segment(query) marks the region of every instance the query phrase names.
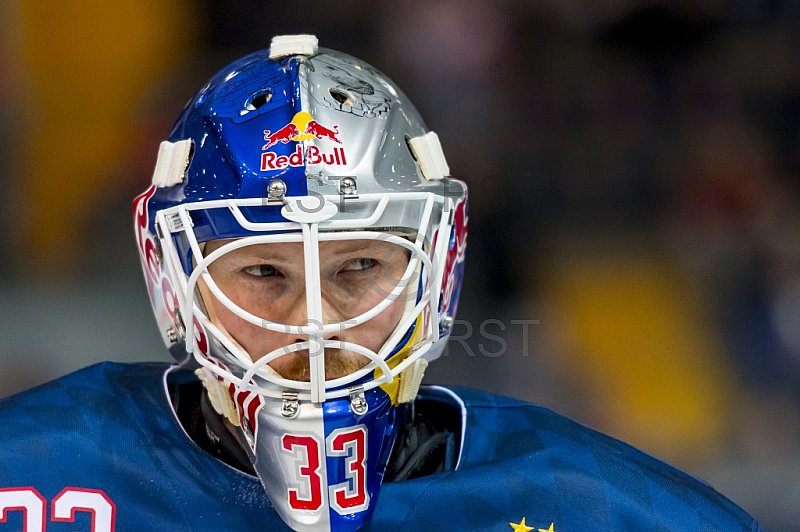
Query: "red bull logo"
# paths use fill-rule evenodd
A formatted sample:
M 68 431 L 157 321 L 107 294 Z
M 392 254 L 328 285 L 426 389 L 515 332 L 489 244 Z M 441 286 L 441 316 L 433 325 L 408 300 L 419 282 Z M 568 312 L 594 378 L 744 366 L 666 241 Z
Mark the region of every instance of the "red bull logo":
M 337 138 L 338 132 L 338 125 L 335 125 L 333 130 L 327 128 L 320 124 L 315 120 L 310 120 L 307 125 L 304 133 L 313 136 L 318 139 L 326 138 L 333 141 L 341 144 L 341 141 Z
M 272 146 L 280 142 L 285 144 L 291 140 L 297 140 L 300 135 L 298 127 L 293 123 L 289 123 L 271 135 L 269 130 L 264 130 L 264 139 L 269 142 L 262 147 L 262 150 L 267 150 Z
M 327 165 L 347 165 L 344 148 L 335 146 L 331 152 L 324 152 L 314 145 L 307 146 L 305 153 L 305 162 L 303 147 L 298 144 L 294 152 L 290 155 L 280 155 L 266 150 L 280 143 L 286 144 L 291 141 L 298 142 L 315 139 L 325 139 L 340 144 L 338 125 L 329 128 L 316 121 L 308 112 L 297 112 L 291 122 L 274 132 L 264 130 L 264 138 L 266 142 L 262 148 L 261 171 L 276 170 L 292 166 L 313 165 L 323 163 Z

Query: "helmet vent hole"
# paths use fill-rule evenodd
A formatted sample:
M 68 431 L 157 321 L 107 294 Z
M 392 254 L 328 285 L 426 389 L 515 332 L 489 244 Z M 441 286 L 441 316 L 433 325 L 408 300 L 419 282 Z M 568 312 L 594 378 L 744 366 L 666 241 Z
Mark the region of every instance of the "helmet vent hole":
M 412 158 L 415 162 L 419 162 L 416 155 L 410 144 L 411 138 L 408 134 L 405 134 L 404 137 L 407 148 Z
M 347 92 L 341 89 L 335 88 L 331 88 L 329 91 L 334 100 L 342 106 L 346 106 L 351 107 L 355 104 L 353 99 L 351 95 Z
M 246 110 L 257 110 L 271 100 L 272 96 L 272 91 L 268 89 L 262 89 L 253 94 L 249 99 L 246 105 Z
M 186 172 L 190 166 L 194 156 L 195 152 L 195 143 L 192 139 L 188 155 L 186 160 L 186 164 L 184 170 L 184 172 Z

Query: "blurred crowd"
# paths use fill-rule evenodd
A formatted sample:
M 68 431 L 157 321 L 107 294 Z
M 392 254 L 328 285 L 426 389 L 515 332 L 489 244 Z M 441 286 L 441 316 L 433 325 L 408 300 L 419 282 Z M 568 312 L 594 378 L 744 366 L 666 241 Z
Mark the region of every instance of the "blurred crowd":
M 400 84 L 441 139 L 452 171 L 470 185 L 469 251 L 455 340 L 443 360 L 431 365 L 428 380 L 476 387 L 537 402 L 625 440 L 708 479 L 774 531 L 795 529 L 800 513 L 794 501 L 800 496 L 800 35 L 800 5 L 787 1 L 613 1 L 413 0 L 378 4 L 364 0 L 322 4 L 308 0 L 283 4 L 237 0 L 82 0 L 58 6 L 40 0 L 11 0 L 0 4 L 0 227 L 1 397 L 97 360 L 166 360 L 146 299 L 130 226 L 130 200 L 149 183 L 158 145 L 186 102 L 211 74 L 246 52 L 267 47 L 275 33 L 316 33 L 321 45 L 364 58 Z

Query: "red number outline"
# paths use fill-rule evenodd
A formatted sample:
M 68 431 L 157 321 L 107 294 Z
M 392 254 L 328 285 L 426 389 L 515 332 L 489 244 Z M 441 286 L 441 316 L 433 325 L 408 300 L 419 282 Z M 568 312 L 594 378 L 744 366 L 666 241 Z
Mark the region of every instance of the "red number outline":
M 23 532 L 40 532 L 29 530 L 29 524 L 35 527 L 36 523 L 35 519 L 40 515 L 32 513 L 39 508 L 33 508 L 27 505 L 9 506 L 4 506 L 0 505 L 0 523 L 7 523 L 7 515 L 9 511 L 22 511 L 24 516 L 23 519 Z M 41 512 L 40 520 L 41 525 L 39 530 L 44 532 L 46 517 L 46 501 L 38 491 L 32 487 L 16 487 L 12 488 L 0 488 L 0 501 L 3 494 L 32 494 L 37 498 L 40 504 Z
M 334 430 L 327 438 L 328 453 L 332 456 L 342 456 L 345 460 L 345 474 L 347 478 L 344 482 L 329 487 L 331 506 L 341 515 L 366 510 L 369 505 L 369 495 L 366 488 L 367 435 L 366 427 L 362 425 L 357 426 Z
M 327 487 L 330 505 L 340 516 L 363 511 L 369 507 L 370 497 L 366 487 L 367 461 L 367 428 L 363 425 L 335 429 L 326 439 L 325 443 L 328 457 L 343 457 L 346 481 Z M 323 457 L 320 453 L 320 442 L 315 436 L 307 435 L 283 434 L 281 441 L 283 451 L 292 456 L 295 462 L 296 474 L 294 486 L 288 487 L 288 502 L 291 509 L 317 511 L 324 505 L 323 479 L 321 473 Z
M 320 454 L 319 443 L 313 436 L 308 436 L 284 434 L 281 441 L 283 450 L 293 456 L 297 463 L 299 473 L 297 477 L 298 482 L 302 482 L 301 478 L 306 478 L 309 496 L 304 498 L 300 488 L 288 488 L 288 502 L 291 509 L 317 511 L 323 506 L 322 480 L 320 473 L 322 458 Z
M 116 510 L 116 506 L 104 492 L 99 490 L 73 487 L 66 487 L 51 500 L 51 520 L 55 522 L 74 522 L 76 518 L 76 511 L 85 511 L 91 513 L 91 532 L 114 532 L 115 528 Z M 109 511 L 108 522 L 101 522 L 102 528 L 98 531 L 97 524 L 98 511 L 103 509 L 96 506 L 97 497 L 92 496 L 99 496 L 108 504 L 107 509 Z M 89 494 L 91 498 L 96 500 L 91 502 L 94 506 L 85 503 L 89 500 L 80 501 L 84 504 L 77 504 L 66 502 L 67 507 L 61 507 L 64 503 L 64 497 L 79 494 Z M 66 515 L 65 510 L 69 510 L 69 515 Z M 84 496 L 83 499 L 89 499 Z

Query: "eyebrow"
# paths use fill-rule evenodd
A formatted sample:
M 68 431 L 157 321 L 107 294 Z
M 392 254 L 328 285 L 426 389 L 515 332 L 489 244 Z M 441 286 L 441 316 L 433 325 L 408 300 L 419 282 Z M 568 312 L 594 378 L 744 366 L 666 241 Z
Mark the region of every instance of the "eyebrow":
M 252 246 L 246 246 L 225 254 L 220 259 L 226 257 L 237 262 L 257 259 L 269 262 L 293 262 L 303 255 L 303 248 L 299 242 L 296 248 L 277 249 L 256 244 Z M 372 254 L 385 252 L 387 245 L 389 249 L 395 248 L 394 244 L 361 239 L 352 241 L 320 241 L 321 252 L 326 255 L 334 257 L 339 257 L 355 253 L 371 250 Z M 332 249 L 325 244 L 334 243 L 340 244 Z
M 335 255 L 341 255 L 360 251 L 365 250 L 370 248 L 372 241 L 358 240 L 360 241 L 338 241 L 341 242 L 345 242 L 349 245 L 343 245 L 339 248 L 335 248 L 330 252 Z M 322 241 L 324 242 L 320 242 L 321 248 L 328 242 Z
M 246 246 L 224 254 L 219 259 L 223 261 L 226 257 L 231 260 L 238 261 L 245 261 L 255 259 L 269 261 L 286 262 L 295 261 L 298 255 L 302 256 L 302 247 L 298 247 L 296 253 L 287 253 L 279 250 L 262 248 L 257 244 L 250 246 Z

